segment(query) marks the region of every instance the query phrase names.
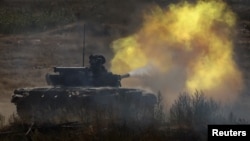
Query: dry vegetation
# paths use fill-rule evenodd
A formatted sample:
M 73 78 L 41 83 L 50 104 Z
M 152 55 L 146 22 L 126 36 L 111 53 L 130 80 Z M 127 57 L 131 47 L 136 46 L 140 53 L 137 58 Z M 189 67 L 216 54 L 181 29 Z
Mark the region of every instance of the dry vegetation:
M 100 52 L 107 56 L 108 61 L 112 56 L 112 52 L 109 47 L 112 40 L 134 32 L 140 24 L 141 19 L 139 18 L 143 7 L 146 8 L 151 4 L 157 4 L 165 5 L 175 0 L 139 0 L 135 2 L 132 0 L 123 1 L 111 0 L 58 0 L 54 1 L 44 0 L 38 0 L 34 1 L 26 0 L 0 0 L 0 66 L 1 64 L 0 73 L 0 98 L 0 126 L 2 127 L 0 135 L 0 140 L 7 141 L 12 141 L 17 140 L 24 141 L 32 139 L 33 141 L 50 140 L 56 141 L 83 140 L 182 140 L 206 140 L 206 124 L 211 123 L 247 123 L 242 119 L 238 119 L 233 113 L 225 115 L 220 111 L 220 105 L 212 100 L 206 98 L 201 92 L 197 92 L 193 97 L 182 93 L 174 103 L 167 115 L 162 109 L 161 103 L 159 102 L 155 116 L 155 120 L 152 125 L 144 128 L 134 127 L 128 127 L 124 125 L 111 125 L 107 127 L 102 127 L 98 124 L 84 124 L 80 126 L 52 126 L 42 128 L 38 127 L 33 129 L 28 136 L 24 136 L 30 126 L 22 123 L 15 115 L 14 105 L 10 104 L 10 99 L 13 89 L 20 87 L 28 87 L 46 85 L 44 75 L 51 71 L 52 66 L 82 66 L 81 60 L 83 24 L 85 21 L 86 29 L 86 55 L 95 52 Z M 237 29 L 238 37 L 235 43 L 237 47 L 235 57 L 244 74 L 247 88 L 245 95 L 249 99 L 250 75 L 249 71 L 250 67 L 250 39 L 250 14 L 250 4 L 248 1 L 228 0 L 234 10 L 238 15 L 239 20 Z M 9 122 L 9 125 L 4 125 L 4 122 Z M 242 103 L 242 107 L 247 106 Z
M 24 140 L 41 141 L 39 140 L 58 141 L 80 140 L 84 141 L 93 140 L 122 140 L 126 141 L 133 140 L 141 140 L 145 141 L 156 140 L 160 141 L 167 140 L 181 141 L 185 140 L 204 141 L 207 139 L 207 124 L 244 124 L 248 123 L 246 120 L 238 118 L 231 113 L 225 116 L 222 112 L 223 110 L 220 105 L 213 100 L 205 97 L 203 93 L 198 91 L 192 96 L 186 93 L 181 93 L 172 106 L 171 106 L 169 114 L 163 112 L 161 106 L 162 104 L 160 100 L 156 107 L 155 119 L 149 124 L 129 124 L 126 121 L 118 123 L 103 124 L 100 115 L 92 122 L 74 123 L 69 123 L 53 125 L 48 124 L 44 125 L 34 125 L 31 129 L 29 124 L 23 123 L 21 119 L 14 115 L 9 120 L 9 126 L 3 126 L 0 133 L 0 139 L 4 141 Z M 161 95 L 159 92 L 158 99 Z

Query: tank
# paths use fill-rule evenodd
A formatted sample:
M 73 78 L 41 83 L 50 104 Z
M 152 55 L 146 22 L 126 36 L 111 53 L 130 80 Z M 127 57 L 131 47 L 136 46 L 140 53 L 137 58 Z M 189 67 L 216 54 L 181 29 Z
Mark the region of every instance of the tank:
M 154 110 L 157 100 L 155 93 L 146 90 L 134 88 L 124 88 L 120 85 L 122 79 L 130 77 L 130 73 L 122 75 L 114 74 L 106 70 L 104 66 L 105 60 L 104 56 L 100 55 L 89 55 L 89 67 L 54 67 L 54 72 L 46 74 L 45 78 L 48 85 L 43 87 L 21 88 L 15 89 L 12 97 L 11 102 L 15 104 L 17 113 L 23 122 L 35 124 L 45 124 L 50 123 L 57 124 L 71 122 L 89 123 L 98 121 L 104 123 L 150 123 L 154 117 Z

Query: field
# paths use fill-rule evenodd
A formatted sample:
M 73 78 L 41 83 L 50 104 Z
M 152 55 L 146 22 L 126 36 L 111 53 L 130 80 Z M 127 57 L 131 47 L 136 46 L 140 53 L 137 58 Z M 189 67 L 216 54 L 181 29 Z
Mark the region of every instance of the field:
M 23 124 L 17 116 L 15 106 L 10 101 L 14 89 L 21 87 L 28 87 L 43 86 L 47 85 L 45 79 L 46 73 L 51 72 L 54 66 L 82 66 L 82 49 L 84 45 L 83 35 L 85 31 L 85 57 L 84 64 L 88 64 L 88 56 L 93 53 L 100 53 L 104 54 L 107 60 L 106 67 L 110 68 L 110 61 L 115 54 L 109 46 L 114 40 L 134 33 L 138 30 L 142 23 L 142 15 L 145 11 L 149 10 L 152 5 L 159 5 L 163 8 L 170 3 L 177 1 L 172 0 L 139 0 L 135 1 L 131 0 L 124 1 L 110 0 L 58 0 L 54 1 L 44 0 L 38 0 L 34 1 L 28 0 L 0 0 L 0 77 L 0 124 L 2 128 L 0 134 L 0 140 L 40 140 L 129 140 L 201 140 L 206 140 L 206 124 L 211 123 L 224 121 L 226 123 L 245 123 L 250 119 L 249 114 L 246 110 L 250 108 L 249 102 L 250 82 L 250 14 L 250 3 L 246 0 L 226 0 L 237 16 L 237 22 L 234 53 L 234 58 L 243 73 L 244 79 L 245 89 L 238 103 L 232 106 L 232 112 L 224 115 L 222 111 L 216 111 L 214 107 L 219 106 L 216 102 L 209 103 L 209 100 L 199 92 L 193 98 L 183 94 L 171 105 L 170 112 L 166 118 L 162 110 L 159 106 L 156 115 L 158 115 L 153 124 L 147 127 L 129 127 L 121 125 L 110 125 L 107 127 L 102 127 L 98 124 L 92 124 L 81 125 L 75 124 L 63 125 L 39 127 L 33 129 L 27 137 L 25 134 L 29 129 L 29 125 Z M 195 113 L 191 116 L 186 113 L 180 117 L 175 113 L 183 102 L 192 101 L 197 102 L 199 98 L 204 100 L 203 102 L 208 105 L 210 112 L 203 114 L 199 113 Z M 201 108 L 193 105 L 187 105 L 182 111 L 192 110 Z M 205 118 L 209 115 L 217 115 L 213 117 Z M 197 121 L 199 118 L 204 121 Z

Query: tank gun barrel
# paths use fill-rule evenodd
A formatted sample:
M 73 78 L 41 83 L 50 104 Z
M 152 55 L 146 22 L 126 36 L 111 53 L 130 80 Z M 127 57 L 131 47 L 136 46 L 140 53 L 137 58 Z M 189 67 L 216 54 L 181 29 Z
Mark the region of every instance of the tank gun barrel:
M 130 74 L 128 73 L 126 74 L 120 75 L 121 80 L 122 79 L 130 77 Z

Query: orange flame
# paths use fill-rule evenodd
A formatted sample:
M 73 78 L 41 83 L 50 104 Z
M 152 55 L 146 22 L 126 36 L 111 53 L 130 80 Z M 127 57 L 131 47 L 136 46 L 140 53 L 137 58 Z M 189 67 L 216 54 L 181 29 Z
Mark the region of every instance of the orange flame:
M 144 23 L 139 32 L 128 37 L 119 39 L 113 42 L 113 48 L 115 52 L 115 55 L 111 63 L 112 64 L 111 71 L 118 73 L 124 73 L 144 66 L 150 63 L 154 65 L 160 72 L 162 76 L 159 79 L 167 85 L 162 85 L 163 89 L 171 89 L 171 87 L 166 84 L 173 83 L 184 83 L 184 85 L 180 85 L 177 90 L 171 90 L 177 93 L 184 90 L 194 91 L 196 89 L 205 91 L 212 95 L 220 95 L 225 96 L 224 93 L 231 94 L 232 98 L 243 88 L 243 82 L 241 73 L 233 59 L 233 47 L 232 36 L 236 20 L 235 15 L 227 6 L 224 2 L 213 0 L 208 1 L 200 0 L 195 4 L 191 4 L 186 2 L 169 5 L 169 7 L 165 9 L 161 9 L 160 7 L 155 7 L 150 14 L 145 15 Z M 175 81 L 173 77 L 168 81 L 173 72 L 178 77 Z

